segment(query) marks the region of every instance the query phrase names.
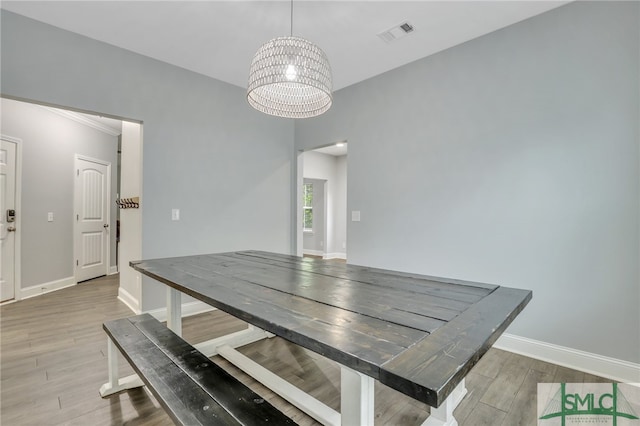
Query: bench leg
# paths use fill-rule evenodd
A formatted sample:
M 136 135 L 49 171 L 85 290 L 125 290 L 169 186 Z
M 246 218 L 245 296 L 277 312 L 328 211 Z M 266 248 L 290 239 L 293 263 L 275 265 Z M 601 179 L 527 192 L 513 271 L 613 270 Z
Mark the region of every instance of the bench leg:
M 177 290 L 171 287 L 167 287 L 167 327 L 171 330 L 177 335 L 182 337 L 182 324 L 181 301 L 181 293 Z
M 101 386 L 99 391 L 101 396 L 104 397 L 117 393 L 123 390 L 144 386 L 144 384 L 136 374 L 120 379 L 118 377 L 118 351 L 110 338 L 107 338 L 108 377 L 109 381 Z
M 431 408 L 429 416 L 421 426 L 458 426 L 458 423 L 454 417 L 453 412 L 460 402 L 463 399 L 467 392 L 464 378 L 453 391 L 438 408 Z
M 352 426 L 358 425 L 363 426 L 373 426 L 374 422 L 375 409 L 374 398 L 374 386 L 375 380 L 371 377 L 355 371 L 345 366 L 341 366 L 341 424 Z
M 113 342 L 110 338 L 107 338 L 108 377 L 109 381 L 108 382 L 110 388 L 115 388 L 119 385 L 118 370 L 118 353 Z

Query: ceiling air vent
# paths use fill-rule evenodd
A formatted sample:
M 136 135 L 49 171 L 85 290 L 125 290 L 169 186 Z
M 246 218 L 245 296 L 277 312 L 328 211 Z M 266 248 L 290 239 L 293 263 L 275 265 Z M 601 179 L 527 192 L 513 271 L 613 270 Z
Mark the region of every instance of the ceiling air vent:
M 383 40 L 388 43 L 392 42 L 400 38 L 404 37 L 410 33 L 414 31 L 414 27 L 408 22 L 404 22 L 378 34 L 377 35 Z

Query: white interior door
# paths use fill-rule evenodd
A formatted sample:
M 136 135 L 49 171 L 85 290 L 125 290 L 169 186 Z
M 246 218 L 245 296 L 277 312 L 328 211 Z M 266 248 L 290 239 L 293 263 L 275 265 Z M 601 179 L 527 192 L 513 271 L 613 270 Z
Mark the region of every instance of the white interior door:
M 110 164 L 91 159 L 76 156 L 76 172 L 75 193 L 76 215 L 75 238 L 76 270 L 76 281 L 80 282 L 108 274 L 109 260 L 109 244 L 110 238 L 109 222 Z
M 15 219 L 16 181 L 16 144 L 2 139 L 0 149 L 0 214 L 1 218 L 0 223 L 1 256 L 0 275 L 0 302 L 15 298 L 15 260 L 16 232 L 17 223 L 11 219 L 8 211 L 13 209 L 13 216 Z

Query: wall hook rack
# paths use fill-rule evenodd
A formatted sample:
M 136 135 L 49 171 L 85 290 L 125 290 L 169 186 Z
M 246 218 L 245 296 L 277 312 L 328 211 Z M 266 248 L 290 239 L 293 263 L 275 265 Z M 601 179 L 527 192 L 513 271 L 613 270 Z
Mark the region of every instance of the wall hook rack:
M 139 197 L 132 197 L 130 198 L 124 198 L 118 199 L 117 198 L 116 203 L 120 209 L 139 208 Z

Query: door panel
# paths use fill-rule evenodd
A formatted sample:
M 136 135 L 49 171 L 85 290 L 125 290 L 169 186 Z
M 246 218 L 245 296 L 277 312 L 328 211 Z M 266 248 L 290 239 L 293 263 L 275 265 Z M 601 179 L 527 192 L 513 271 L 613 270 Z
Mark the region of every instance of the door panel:
M 109 211 L 108 207 L 109 193 L 108 183 L 109 179 L 109 166 L 81 158 L 76 158 L 76 238 L 76 281 L 83 281 L 108 274 L 109 226 Z
M 83 248 L 82 253 L 83 253 L 82 260 L 83 258 L 82 266 L 86 268 L 97 265 L 101 265 L 103 261 L 103 252 L 102 248 L 104 241 L 102 230 L 97 232 L 84 232 L 82 235 L 82 244 Z
M 0 236 L 1 244 L 0 287 L 0 302 L 15 298 L 15 249 L 16 231 L 18 224 L 15 222 L 8 222 L 7 209 L 15 209 L 16 169 L 16 144 L 2 140 L 0 148 Z

